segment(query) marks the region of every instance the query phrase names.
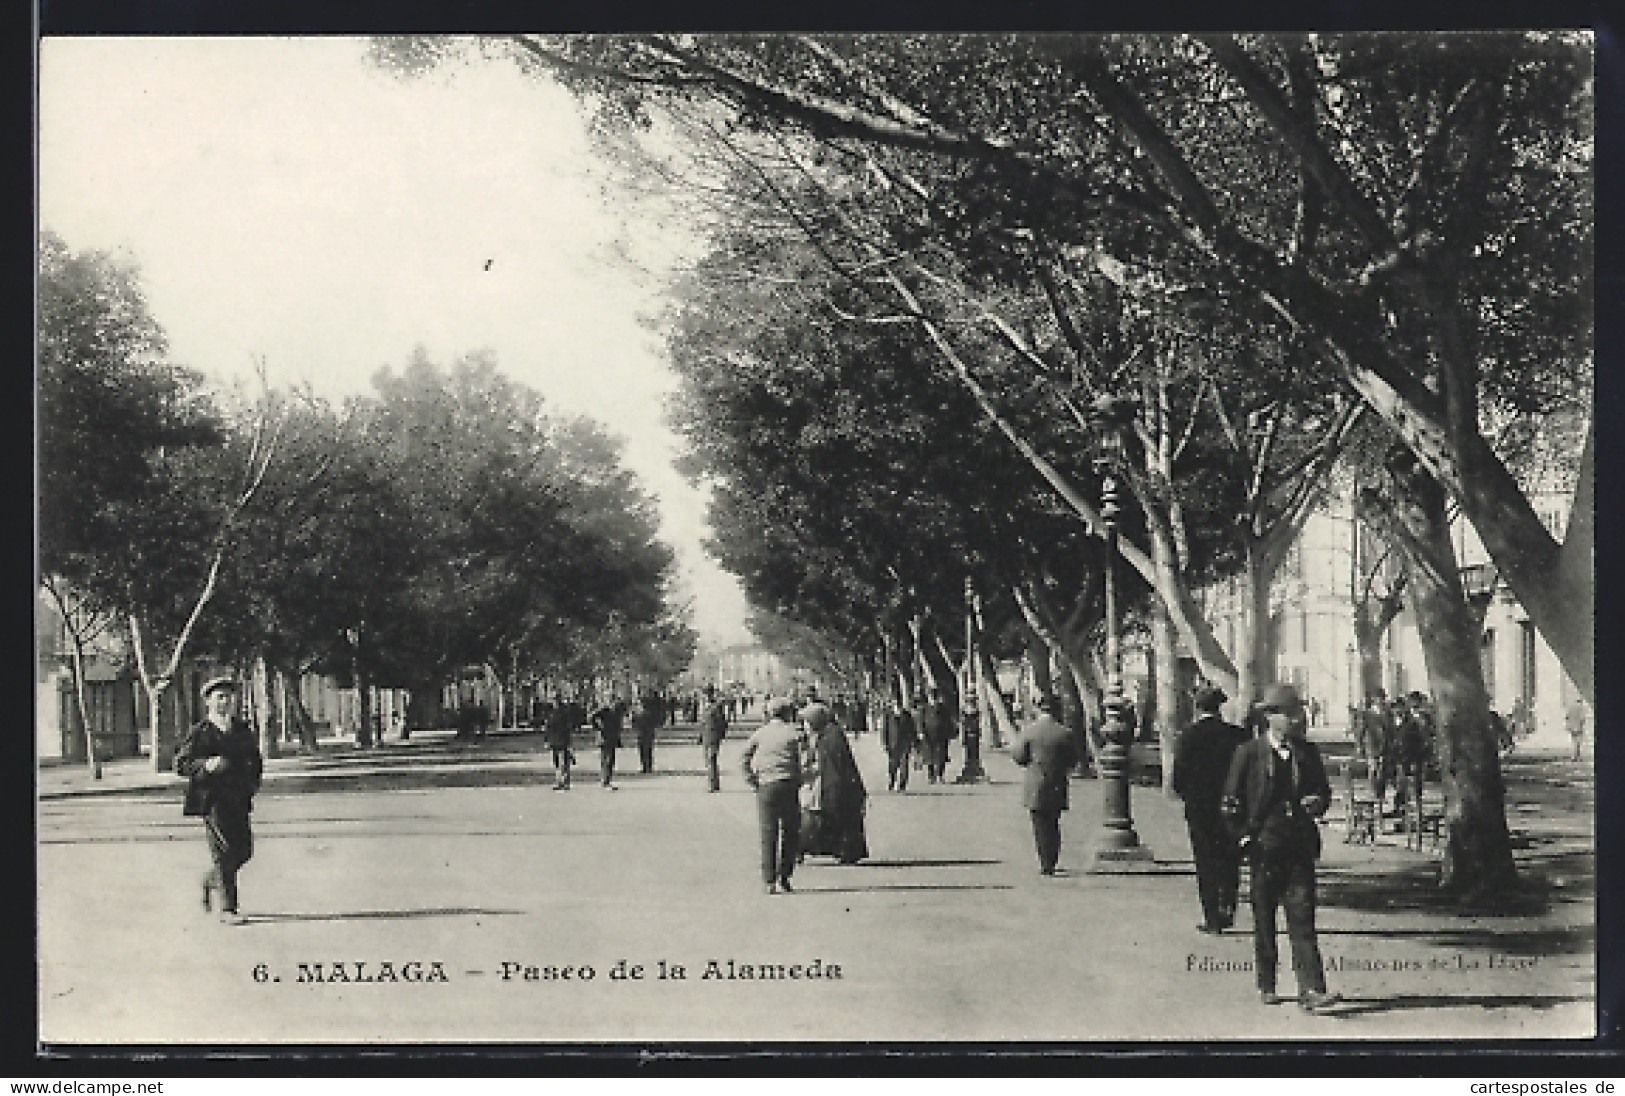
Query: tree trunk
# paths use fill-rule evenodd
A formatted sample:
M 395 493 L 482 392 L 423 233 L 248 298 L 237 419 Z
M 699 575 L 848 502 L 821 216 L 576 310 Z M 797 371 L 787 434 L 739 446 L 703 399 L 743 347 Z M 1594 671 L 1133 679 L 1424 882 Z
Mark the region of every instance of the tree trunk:
M 1505 794 L 1499 762 L 1499 745 L 1489 719 L 1489 699 L 1482 678 L 1479 637 L 1462 587 L 1450 531 L 1443 488 L 1418 467 L 1396 474 L 1406 497 L 1392 509 L 1405 538 L 1411 600 L 1416 613 L 1438 725 L 1437 747 L 1444 786 L 1449 834 L 1441 883 L 1470 901 L 1500 898 L 1517 880 L 1505 815 Z
M 270 676 L 263 656 L 256 656 L 249 676 L 250 688 L 262 753 L 265 758 L 273 758 L 279 755 L 280 743 L 281 719 L 273 698 Z
M 979 644 L 977 651 L 981 674 L 981 689 L 984 706 L 991 716 L 987 725 L 991 748 L 1001 748 L 1006 741 L 1013 740 L 1017 733 L 1013 717 L 1005 701 L 999 686 L 995 664 L 989 651 Z
M 93 779 L 103 779 L 103 766 L 96 750 L 96 741 L 89 715 L 84 678 L 84 665 L 83 644 L 75 629 L 69 626 L 70 639 L 72 651 L 70 673 L 79 721 L 85 744 L 87 765 Z
M 1174 762 L 1180 730 L 1178 723 L 1180 693 L 1174 628 L 1160 602 L 1153 599 L 1151 623 L 1155 685 L 1155 711 L 1154 724 L 1159 746 L 1161 781 L 1164 791 L 1171 793 Z

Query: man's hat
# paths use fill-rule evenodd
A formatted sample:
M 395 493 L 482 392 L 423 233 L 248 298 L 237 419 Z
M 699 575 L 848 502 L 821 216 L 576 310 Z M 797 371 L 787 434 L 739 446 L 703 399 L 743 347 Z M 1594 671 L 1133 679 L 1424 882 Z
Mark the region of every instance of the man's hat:
M 1215 685 L 1205 685 L 1196 689 L 1193 698 L 1194 706 L 1199 710 L 1203 711 L 1216 712 L 1229 699 L 1227 694 L 1219 687 Z
M 770 700 L 766 707 L 767 714 L 772 718 L 793 717 L 797 707 L 793 700 L 787 697 L 778 697 Z
M 1284 713 L 1294 713 L 1301 708 L 1301 700 L 1295 687 L 1285 683 L 1277 683 L 1269 686 L 1264 690 L 1260 707 L 1267 711 L 1271 710 Z
M 212 692 L 218 689 L 236 691 L 240 686 L 234 675 L 228 674 L 222 674 L 209 678 L 203 685 L 200 692 L 201 697 L 206 697 Z

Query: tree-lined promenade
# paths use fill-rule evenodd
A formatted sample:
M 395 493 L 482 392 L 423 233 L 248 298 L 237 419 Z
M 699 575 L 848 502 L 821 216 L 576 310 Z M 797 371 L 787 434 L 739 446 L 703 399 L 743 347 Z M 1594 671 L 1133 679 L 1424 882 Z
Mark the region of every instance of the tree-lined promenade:
M 1363 662 L 1401 604 L 1413 612 L 1423 647 L 1448 828 L 1442 883 L 1469 902 L 1514 895 L 1518 882 L 1495 722 L 1480 660 L 1482 619 L 1463 584 L 1453 528 L 1467 522 L 1582 696 L 1592 696 L 1592 79 L 1588 36 L 1545 32 L 1406 36 L 619 35 L 377 40 L 373 60 L 397 72 L 503 60 L 578 92 L 603 152 L 704 237 L 703 252 L 675 284 L 660 329 L 680 386 L 671 409 L 687 473 L 711 491 L 711 552 L 743 582 L 761 638 L 828 668 L 870 707 L 917 705 L 934 688 L 952 711 L 977 711 L 991 741 L 1016 730 L 995 663 L 1023 656 L 1093 754 L 1102 747 L 1118 613 L 1152 650 L 1153 726 L 1166 763 L 1180 729 L 1183 658 L 1233 698 L 1237 718 L 1277 673 L 1271 594 L 1307 519 L 1332 498 L 1349 500 L 1389 566 L 1373 568 L 1355 612 Z M 334 407 L 301 392 L 208 397 L 195 376 L 169 363 L 133 270 L 48 238 L 42 251 L 41 570 L 80 637 L 116 621 L 156 710 L 182 659 L 199 655 L 288 675 L 315 668 L 431 694 L 469 664 L 501 676 L 669 681 L 689 663 L 694 639 L 667 588 L 672 558 L 613 441 L 588 422 L 561 419 L 481 357 L 381 370 L 371 395 Z M 1207 593 L 1226 580 L 1243 589 L 1243 627 L 1221 643 Z M 1535 498 L 1572 499 L 1559 535 L 1540 519 Z
M 1406 568 L 1405 597 L 1423 638 L 1450 829 L 1445 882 L 1464 895 L 1496 894 L 1514 883 L 1494 725 L 1479 659 L 1481 631 L 1461 580 L 1450 525 L 1467 520 L 1581 695 L 1592 696 L 1591 184 L 1592 83 L 1587 36 L 1541 32 L 1455 35 L 523 35 L 479 40 L 478 51 L 578 90 L 606 138 L 644 178 L 670 182 L 689 214 L 710 228 L 709 251 L 679 291 L 668 342 L 685 384 L 678 413 L 696 475 L 714 484 L 717 550 L 757 604 L 813 629 L 907 704 L 926 682 L 957 700 L 958 666 L 976 658 L 955 627 L 968 600 L 982 627 L 982 650 L 1028 645 L 1083 722 L 1100 698 L 1102 474 L 1123 477 L 1129 498 L 1119 518 L 1127 600 L 1156 651 L 1159 733 L 1170 755 L 1181 648 L 1243 707 L 1275 673 L 1268 619 L 1271 584 L 1307 516 L 1333 489 L 1352 497 Z M 1201 608 L 1201 589 L 1226 575 L 1243 579 L 1253 609 L 1232 650 L 1221 644 Z M 407 73 L 455 56 L 469 43 L 397 38 L 376 44 L 382 61 Z M 1557 491 L 1574 500 L 1561 539 L 1540 519 L 1531 498 Z M 1110 401 L 1138 409 L 1114 430 L 1097 412 Z

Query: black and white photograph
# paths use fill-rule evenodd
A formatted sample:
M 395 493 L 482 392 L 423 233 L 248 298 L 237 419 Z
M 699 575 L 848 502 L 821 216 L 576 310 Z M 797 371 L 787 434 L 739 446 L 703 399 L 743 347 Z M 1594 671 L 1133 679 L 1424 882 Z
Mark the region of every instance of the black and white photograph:
M 1116 33 L 537 33 L 363 36 L 50 36 L 38 41 L 34 548 L 37 1044 L 42 1050 L 419 1046 L 1331 1044 L 1594 1039 L 1598 1029 L 1594 488 L 1596 35 L 1575 30 Z

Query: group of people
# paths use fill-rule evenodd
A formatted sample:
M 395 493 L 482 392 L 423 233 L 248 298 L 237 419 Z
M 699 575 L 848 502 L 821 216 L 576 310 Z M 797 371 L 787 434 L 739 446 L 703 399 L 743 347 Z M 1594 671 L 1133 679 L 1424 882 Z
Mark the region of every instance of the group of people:
M 1384 690 L 1378 689 L 1368 698 L 1364 707 L 1354 713 L 1350 727 L 1358 755 L 1369 762 L 1371 790 L 1384 813 L 1389 809 L 1388 790 L 1393 788 L 1392 810 L 1398 811 L 1420 794 L 1425 781 L 1436 778 L 1438 761 L 1437 748 L 1437 722 L 1432 705 L 1424 694 L 1415 690 L 1389 701 Z
M 808 688 L 804 706 L 787 697 L 769 699 L 765 707 L 766 720 L 745 743 L 740 767 L 756 798 L 759 825 L 761 874 L 767 894 L 791 893 L 794 868 L 809 855 L 830 855 L 847 865 L 869 856 L 864 823 L 868 795 L 841 721 L 819 697 L 816 688 Z
M 1173 789 L 1183 800 L 1196 869 L 1204 932 L 1221 933 L 1235 923 L 1241 862 L 1250 863 L 1256 979 L 1261 1001 L 1277 1003 L 1277 912 L 1284 909 L 1301 1006 L 1315 1012 L 1337 1003 L 1327 987 L 1315 929 L 1315 863 L 1321 848 L 1318 820 L 1331 803 L 1331 789 L 1318 750 L 1306 739 L 1307 712 L 1291 685 L 1267 688 L 1257 709 L 1257 736 L 1222 719 L 1225 694 L 1215 686 L 1197 690 L 1198 717 L 1179 739 Z M 847 865 L 869 856 L 865 824 L 867 792 L 842 722 L 810 687 L 802 704 L 786 696 L 767 701 L 765 722 L 744 743 L 740 768 L 757 801 L 762 882 L 769 894 L 791 893 L 794 870 L 808 855 L 828 855 Z M 237 712 L 239 684 L 231 677 L 216 677 L 202 688 L 206 716 L 191 728 L 176 755 L 175 770 L 188 779 L 183 813 L 203 817 L 212 866 L 202 885 L 202 904 L 228 920 L 240 921 L 237 874 L 254 852 L 249 812 L 264 768 L 256 736 Z M 1069 779 L 1078 762 L 1078 741 L 1046 701 L 1012 746 L 1011 760 L 1024 768 L 1023 802 L 1031 817 L 1040 873 L 1056 875 L 1061 844 L 1059 815 L 1069 807 Z M 589 715 L 576 702 L 557 696 L 542 715 L 561 789 L 569 787 L 573 734 L 585 718 L 599 734 L 602 786 L 613 789 L 614 758 L 630 708 L 624 700 L 603 704 Z M 913 712 L 894 702 L 882 723 L 892 788 L 907 788 L 907 754 L 915 745 Z M 710 792 L 720 790 L 718 756 L 730 722 L 723 699 L 709 686 L 698 718 Z M 929 778 L 941 781 L 954 720 L 934 691 L 921 710 Z M 648 720 L 646 704 L 630 714 L 640 736 Z
M 950 760 L 949 743 L 961 739 L 965 754 L 963 770 L 955 782 L 966 783 L 985 778 L 980 759 L 980 719 L 974 710 L 964 712 L 957 718 L 951 705 L 945 702 L 938 688 L 930 688 L 922 702 L 911 708 L 895 697 L 884 711 L 881 722 L 881 739 L 888 758 L 888 791 L 907 792 L 911 764 L 918 760 L 924 769 L 929 783 L 945 783 Z
M 1331 788 L 1317 747 L 1307 739 L 1308 712 L 1292 685 L 1277 684 L 1266 689 L 1253 714 L 1258 734 L 1224 721 L 1220 709 L 1229 697 L 1215 686 L 1199 688 L 1194 699 L 1198 717 L 1180 737 L 1174 761 L 1173 790 L 1182 798 L 1196 871 L 1203 918 L 1198 931 L 1217 935 L 1234 925 L 1242 861 L 1250 865 L 1256 986 L 1264 1004 L 1278 1004 L 1277 911 L 1284 910 L 1301 1007 L 1312 1012 L 1334 1007 L 1340 997 L 1328 992 L 1315 924 L 1315 862 L 1322 848 L 1318 820 L 1331 804 Z

